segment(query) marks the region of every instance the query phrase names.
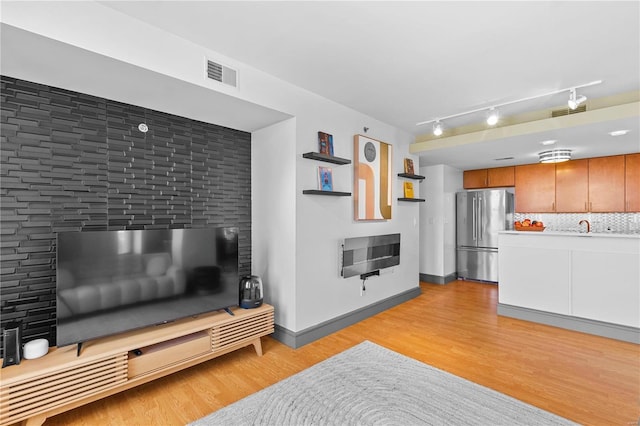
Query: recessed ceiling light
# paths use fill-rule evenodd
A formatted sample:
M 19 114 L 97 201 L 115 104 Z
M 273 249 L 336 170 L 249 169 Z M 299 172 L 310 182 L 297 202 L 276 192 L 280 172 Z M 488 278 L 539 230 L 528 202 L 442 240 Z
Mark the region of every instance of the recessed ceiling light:
M 624 129 L 622 130 L 618 130 L 610 132 L 608 133 L 612 136 L 619 136 L 624 135 L 630 132 L 629 131 L 629 130 Z
M 541 141 L 540 144 L 543 145 L 547 146 L 548 145 L 552 145 L 556 143 L 558 141 L 556 140 L 544 140 L 546 141 Z

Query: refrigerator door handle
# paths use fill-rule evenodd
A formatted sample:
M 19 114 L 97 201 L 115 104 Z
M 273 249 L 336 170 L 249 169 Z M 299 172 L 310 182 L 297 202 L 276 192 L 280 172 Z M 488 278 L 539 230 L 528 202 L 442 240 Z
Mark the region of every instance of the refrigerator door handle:
M 479 252 L 498 253 L 498 248 L 496 247 L 485 247 L 465 246 L 457 246 L 455 250 L 462 251 Z
M 476 196 L 472 197 L 472 237 L 473 241 L 476 241 L 477 232 L 476 231 L 476 220 L 477 216 L 476 207 Z
M 478 241 L 479 243 L 482 239 L 483 232 L 483 216 L 482 205 L 483 205 L 481 196 L 479 196 L 478 199 L 478 217 L 477 221 L 478 225 Z

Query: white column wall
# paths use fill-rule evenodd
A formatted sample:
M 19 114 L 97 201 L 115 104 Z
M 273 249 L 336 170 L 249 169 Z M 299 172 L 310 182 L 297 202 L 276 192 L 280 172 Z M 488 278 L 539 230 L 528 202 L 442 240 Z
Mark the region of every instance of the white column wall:
M 456 257 L 456 193 L 463 190 L 463 172 L 455 168 L 445 165 L 443 168 L 443 179 L 444 183 L 443 188 L 443 213 L 444 222 L 443 259 L 444 263 L 443 265 L 444 277 L 457 272 Z
M 296 296 L 295 277 L 296 265 L 295 258 L 296 240 L 295 157 L 296 131 L 296 119 L 292 118 L 252 133 L 252 162 L 251 166 L 252 182 L 252 273 L 262 278 L 266 303 L 287 309 L 275 309 L 275 323 L 291 330 L 296 329 Z
M 427 177 L 420 186 L 426 197 L 427 201 L 420 211 L 420 273 L 440 277 L 445 277 L 456 272 L 456 214 L 455 193 L 462 189 L 462 172 L 447 165 L 422 166 L 419 173 Z

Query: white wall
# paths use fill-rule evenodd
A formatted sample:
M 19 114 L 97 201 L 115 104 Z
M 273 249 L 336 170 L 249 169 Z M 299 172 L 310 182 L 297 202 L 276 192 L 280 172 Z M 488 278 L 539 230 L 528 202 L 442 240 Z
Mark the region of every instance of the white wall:
M 456 242 L 455 223 L 456 215 L 455 192 L 462 190 L 462 171 L 445 165 L 423 166 L 419 172 L 427 178 L 420 185 L 421 193 L 426 196 L 427 202 L 420 208 L 420 273 L 444 278 L 445 277 L 456 272 Z
M 309 102 L 310 110 L 300 114 L 308 119 L 298 121 L 297 172 L 297 272 L 297 287 L 298 330 L 302 330 L 418 286 L 419 282 L 418 262 L 418 205 L 414 203 L 398 203 L 397 198 L 402 196 L 402 183 L 396 174 L 403 171 L 403 158 L 408 155 L 408 147 L 412 137 L 356 112 L 320 102 Z M 338 191 L 353 192 L 353 164 L 341 166 L 318 162 L 302 158 L 302 152 L 317 151 L 317 130 L 333 134 L 335 156 L 353 159 L 353 138 L 356 133 L 361 133 L 364 126 L 371 128 L 366 136 L 392 144 L 394 166 L 392 219 L 388 221 L 358 222 L 354 220 L 354 199 L 350 197 L 334 197 L 302 194 L 303 189 L 317 189 L 317 166 L 322 165 L 332 167 L 334 176 L 334 189 Z M 361 282 L 359 277 L 342 278 L 339 273 L 340 243 L 347 237 L 401 233 L 401 262 L 399 266 L 381 271 L 382 275 L 368 279 L 365 293 L 361 295 Z
M 252 215 L 253 225 L 252 240 L 253 272 L 262 276 L 267 300 L 275 305 L 277 324 L 295 333 L 419 286 L 419 240 L 418 227 L 419 203 L 398 203 L 397 198 L 402 196 L 402 181 L 395 175 L 403 170 L 403 160 L 413 139 L 411 135 L 379 121 L 280 80 L 252 67 L 167 33 L 93 2 L 17 3 L 3 4 L 3 22 L 120 61 L 135 65 L 151 73 L 201 86 L 203 91 L 214 91 L 295 117 L 254 132 L 252 144 Z M 315 189 L 317 184 L 316 171 L 318 165 L 330 165 L 302 158 L 302 152 L 317 151 L 317 131 L 324 131 L 334 135 L 335 156 L 353 159 L 353 135 L 363 132 L 364 127 L 370 128 L 367 136 L 393 145 L 394 160 L 392 220 L 377 222 L 354 222 L 353 217 L 353 198 L 303 195 L 302 189 Z M 401 264 L 368 281 L 366 294 L 361 295 L 359 277 L 345 279 L 339 276 L 339 245 L 343 238 L 401 232 Z M 218 60 L 239 70 L 240 82 L 239 89 L 231 89 L 205 79 L 203 73 L 204 57 Z M 353 192 L 353 165 L 333 166 L 334 174 L 334 189 Z M 100 79 L 94 77 L 96 90 L 81 89 L 88 93 L 103 96 Z M 178 113 L 168 101 L 165 112 Z M 66 86 L 70 91 L 80 88 Z
M 294 118 L 263 129 L 252 134 L 252 273 L 262 278 L 265 295 L 265 302 L 274 306 L 285 306 L 290 308 L 275 310 L 275 322 L 288 329 L 296 329 L 295 249 L 296 245 L 295 164 L 296 122 Z

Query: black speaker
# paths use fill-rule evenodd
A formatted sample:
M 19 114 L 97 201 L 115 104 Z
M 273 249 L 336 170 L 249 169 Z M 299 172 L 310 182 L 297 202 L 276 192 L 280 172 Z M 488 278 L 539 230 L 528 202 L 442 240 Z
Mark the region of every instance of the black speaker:
M 22 347 L 21 324 L 20 322 L 10 322 L 5 327 L 3 331 L 3 361 L 2 368 L 12 365 L 20 364 L 22 356 Z

